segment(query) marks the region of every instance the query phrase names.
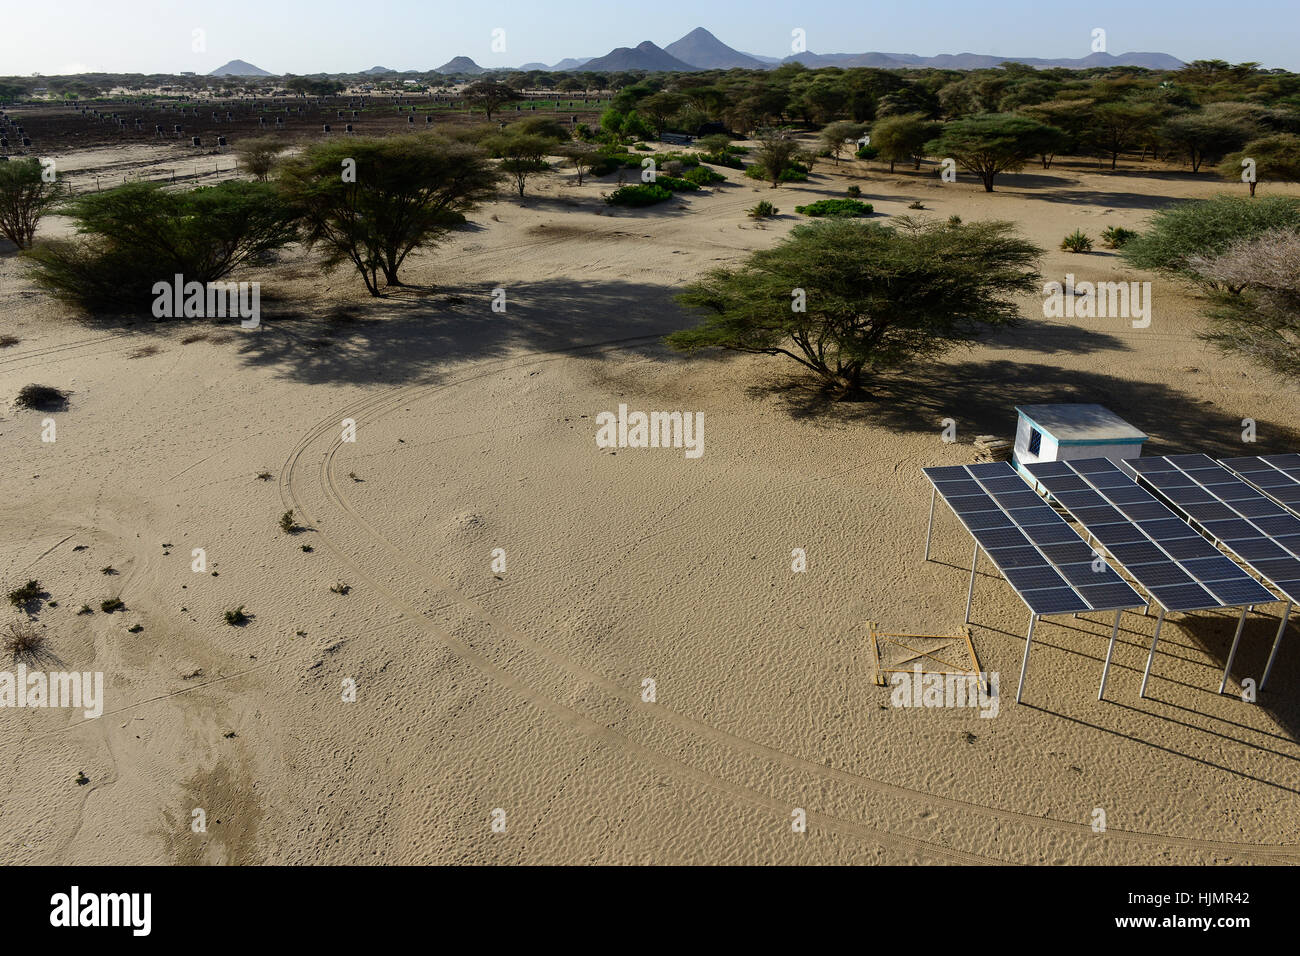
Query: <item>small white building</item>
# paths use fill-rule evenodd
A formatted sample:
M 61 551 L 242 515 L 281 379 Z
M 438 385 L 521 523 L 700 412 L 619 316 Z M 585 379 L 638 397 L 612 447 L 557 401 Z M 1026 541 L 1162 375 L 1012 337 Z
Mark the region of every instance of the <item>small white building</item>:
M 1148 436 L 1102 406 L 1095 404 L 1042 404 L 1016 407 L 1019 416 L 1012 460 L 1013 465 L 1025 477 L 1034 480 L 1022 466 L 1036 462 L 1106 457 L 1114 461 L 1139 457 Z

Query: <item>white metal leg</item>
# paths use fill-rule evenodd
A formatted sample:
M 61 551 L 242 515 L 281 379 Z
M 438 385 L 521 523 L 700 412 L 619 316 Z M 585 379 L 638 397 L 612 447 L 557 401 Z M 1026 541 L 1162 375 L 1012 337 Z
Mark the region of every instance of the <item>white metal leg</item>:
M 1108 676 L 1108 672 L 1117 638 L 1122 613 L 1122 610 L 1116 612 L 1115 620 L 1111 635 L 1103 669 L 1099 690 L 1098 699 L 1100 700 L 1104 699 L 1104 692 Z
M 1227 681 L 1238 647 L 1244 628 L 1244 626 L 1249 608 L 1243 607 L 1239 621 L 1226 663 L 1224 673 L 1217 693 L 1223 694 Z
M 1162 606 L 1158 611 L 1156 627 L 1149 655 L 1140 689 L 1140 697 L 1145 698 L 1145 694 L 1159 637 L 1165 614 L 1165 610 Z
M 1290 614 L 1292 603 L 1288 602 L 1283 615 L 1259 686 L 1260 690 L 1263 690 L 1269 678 Z
M 1031 614 L 1031 617 L 1026 639 L 1026 643 L 1019 680 L 1016 697 L 1016 702 L 1020 703 L 1026 675 L 1033 635 L 1038 618 L 1037 614 Z

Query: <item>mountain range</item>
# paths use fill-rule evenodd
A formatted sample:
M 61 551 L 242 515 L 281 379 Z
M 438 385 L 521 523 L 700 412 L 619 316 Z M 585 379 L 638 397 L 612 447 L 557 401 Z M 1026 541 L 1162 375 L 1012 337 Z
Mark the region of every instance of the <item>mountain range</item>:
M 805 51 L 781 59 L 742 52 L 727 45 L 705 28 L 698 27 L 662 49 L 648 39 L 634 47 L 619 47 L 597 58 L 566 58 L 549 67 L 538 61 L 515 68 L 499 68 L 507 70 L 536 70 L 582 72 L 614 72 L 637 71 L 656 72 L 728 69 L 768 69 L 794 62 L 809 68 L 831 67 L 928 68 L 967 70 L 994 68 L 1004 62 L 1015 62 L 1043 69 L 1130 66 L 1173 71 L 1186 65 L 1180 59 L 1161 52 L 1095 53 L 1079 58 L 1037 58 L 968 53 L 928 56 L 880 52 L 819 54 Z M 444 74 L 480 75 L 497 68 L 484 68 L 467 56 L 457 56 L 432 71 Z M 274 75 L 242 60 L 233 60 L 207 75 L 214 76 L 269 76 Z M 377 66 L 363 72 L 370 74 L 396 72 Z

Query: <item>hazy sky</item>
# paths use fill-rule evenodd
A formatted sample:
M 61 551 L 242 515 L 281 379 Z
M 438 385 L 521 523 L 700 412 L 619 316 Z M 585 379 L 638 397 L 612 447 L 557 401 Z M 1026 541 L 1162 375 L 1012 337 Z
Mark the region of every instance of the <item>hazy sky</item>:
M 205 72 L 238 57 L 276 74 L 355 71 L 379 65 L 399 70 L 434 68 L 456 55 L 467 55 L 483 66 L 516 66 L 532 61 L 551 63 L 568 56 L 596 56 L 649 39 L 663 47 L 696 26 L 704 26 L 733 48 L 770 56 L 789 55 L 792 29 L 804 29 L 810 52 L 903 52 L 923 55 L 968 52 L 1006 56 L 1075 57 L 1089 54 L 1093 28 L 1106 29 L 1108 52 L 1160 51 L 1185 59 L 1216 58 L 1300 71 L 1300 0 L 1251 0 L 1236 4 L 1205 0 L 1095 0 L 1087 4 L 1067 4 L 1054 0 L 911 0 L 883 2 L 872 0 L 657 0 L 653 4 L 636 0 L 458 0 L 311 0 L 173 0 L 7 0 L 0 32 L 0 74 L 100 72 Z M 493 30 L 504 30 L 504 53 L 493 50 Z

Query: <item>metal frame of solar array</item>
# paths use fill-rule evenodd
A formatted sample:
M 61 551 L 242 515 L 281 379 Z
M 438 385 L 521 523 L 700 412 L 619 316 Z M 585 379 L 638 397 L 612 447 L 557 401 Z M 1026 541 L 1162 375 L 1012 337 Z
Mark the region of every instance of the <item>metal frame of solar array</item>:
M 1278 600 L 1269 591 L 1147 490 L 1142 488 L 1108 458 L 1026 464 L 1026 470 L 1118 561 L 1159 607 L 1156 627 L 1139 694 L 1144 698 L 1164 617 L 1168 611 L 1188 612 L 1238 606 L 1242 608 L 1234 643 L 1240 639 L 1248 607 Z M 1109 650 L 1098 698 L 1103 696 L 1110 657 Z
M 1021 699 L 1034 629 L 1040 616 L 1093 611 L 1116 611 L 1115 634 L 1123 610 L 1145 606 L 1145 600 L 1102 560 L 1100 570 L 1094 565 L 1099 556 L 1057 512 L 1029 488 L 1008 462 L 996 462 L 962 466 L 941 466 L 921 469 L 933 486 L 924 555 L 928 559 L 936 496 L 940 494 L 975 541 L 966 613 L 968 624 L 978 555 L 982 548 L 1032 613 L 1016 699 Z
M 1225 459 L 1219 463 L 1272 499 L 1296 514 L 1300 514 L 1300 454 L 1291 453 L 1279 455 Z
M 1205 454 L 1130 459 L 1121 466 L 1170 502 L 1174 508 L 1286 598 L 1287 602 L 1260 684 L 1262 690 L 1267 682 L 1294 602 L 1300 601 L 1300 519 L 1286 508 Z M 1228 655 L 1222 692 L 1238 646 L 1235 641 Z

